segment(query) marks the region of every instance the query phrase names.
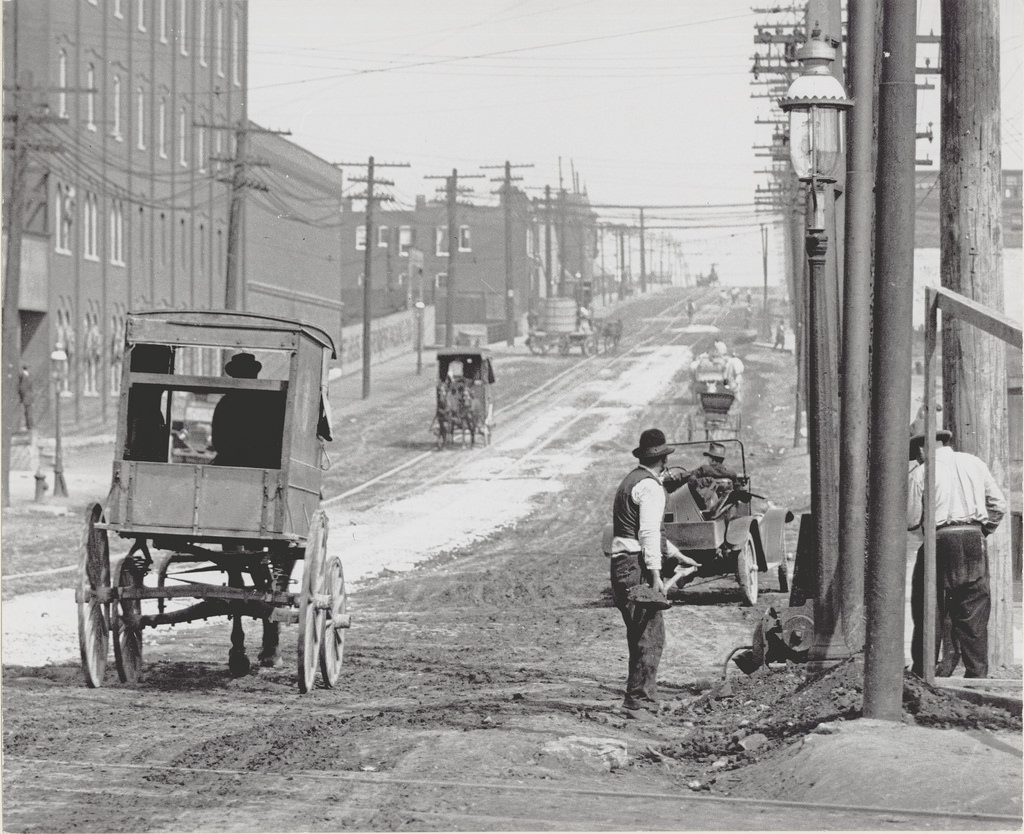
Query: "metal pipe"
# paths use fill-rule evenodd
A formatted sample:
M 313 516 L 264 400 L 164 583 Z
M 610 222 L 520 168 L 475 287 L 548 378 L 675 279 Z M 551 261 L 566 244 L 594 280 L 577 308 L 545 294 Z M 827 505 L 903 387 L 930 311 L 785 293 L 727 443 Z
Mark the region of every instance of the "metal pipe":
M 845 235 L 846 249 L 841 360 L 840 466 L 839 473 L 840 505 L 839 532 L 840 628 L 847 647 L 854 652 L 862 651 L 864 639 L 864 569 L 867 533 L 867 467 L 869 424 L 871 265 L 873 177 L 874 16 L 875 0 L 849 0 L 848 92 L 857 102 L 847 115 L 848 154 L 847 159 Z
M 882 76 L 879 95 L 878 168 L 876 203 L 876 295 L 873 336 L 871 422 L 874 431 L 869 460 L 869 501 L 873 512 L 867 553 L 864 717 L 899 721 L 902 714 L 906 564 L 907 443 L 910 409 L 914 244 L 916 105 L 915 68 L 916 4 L 898 0 L 883 0 Z

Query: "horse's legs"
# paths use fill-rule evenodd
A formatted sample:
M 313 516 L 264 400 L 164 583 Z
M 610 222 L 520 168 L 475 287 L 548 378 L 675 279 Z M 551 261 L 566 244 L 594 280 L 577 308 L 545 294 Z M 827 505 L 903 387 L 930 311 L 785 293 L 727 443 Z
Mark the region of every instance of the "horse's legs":
M 248 673 L 251 666 L 245 651 L 244 640 L 244 633 L 242 623 L 242 615 L 239 611 L 232 615 L 231 647 L 228 662 L 230 673 L 235 677 L 241 677 Z M 241 571 L 237 569 L 232 569 L 228 571 L 230 587 L 244 587 Z
M 262 644 L 259 660 L 261 666 L 269 668 L 277 666 L 280 660 L 278 652 L 280 633 L 280 624 L 264 617 Z M 269 586 L 270 590 L 282 592 L 287 591 L 293 569 L 297 559 L 289 556 L 272 558 L 271 574 Z

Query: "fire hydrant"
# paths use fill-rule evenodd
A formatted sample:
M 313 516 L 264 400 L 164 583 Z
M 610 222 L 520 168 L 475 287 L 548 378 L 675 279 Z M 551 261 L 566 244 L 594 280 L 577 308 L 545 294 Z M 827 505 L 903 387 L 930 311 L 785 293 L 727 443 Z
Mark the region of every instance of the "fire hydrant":
M 45 474 L 41 470 L 37 470 L 34 476 L 35 480 L 35 484 L 34 503 L 43 503 L 48 487 Z

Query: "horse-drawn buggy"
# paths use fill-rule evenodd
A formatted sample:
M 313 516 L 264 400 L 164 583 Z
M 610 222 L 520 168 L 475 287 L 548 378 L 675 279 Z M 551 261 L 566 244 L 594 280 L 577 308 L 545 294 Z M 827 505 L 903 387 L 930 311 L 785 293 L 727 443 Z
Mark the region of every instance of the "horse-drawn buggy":
M 143 629 L 223 616 L 233 621 L 227 667 L 237 677 L 251 669 L 244 645 L 243 617 L 262 620 L 261 666 L 277 666 L 281 623 L 298 623 L 298 686 L 301 693 L 314 688 L 318 666 L 324 686 L 334 687 L 341 673 L 345 631 L 350 625 L 341 560 L 327 553 L 328 519 L 319 507 L 322 471 L 327 460 L 322 442 L 331 436 L 327 394 L 328 360 L 335 355 L 331 337 L 318 327 L 276 317 L 220 311 L 155 311 L 128 315 L 111 489 L 105 502 L 88 507 L 77 592 L 82 667 L 88 686 L 103 684 L 111 632 L 118 678 L 135 684 L 142 673 Z M 131 542 L 127 554 L 110 561 L 109 536 Z M 293 568 L 303 563 L 297 591 L 291 589 Z
M 436 397 L 436 409 L 432 426 L 437 434 L 437 449 L 453 444 L 457 432 L 461 436 L 462 446 L 468 438 L 470 446 L 474 446 L 478 434 L 485 445 L 489 444 L 493 422 L 493 404 L 490 389 L 495 380 L 490 350 L 485 349 L 484 348 L 442 348 L 437 351 L 438 378 L 435 389 Z
M 768 570 L 770 564 L 777 564 L 780 590 L 788 590 L 792 572 L 792 562 L 785 545 L 785 524 L 795 518 L 790 510 L 769 505 L 758 512 L 752 512 L 752 499 L 766 501 L 765 497 L 751 493 L 742 441 L 734 440 L 717 443 L 673 443 L 675 450 L 665 474 L 665 483 L 678 485 L 667 497 L 662 529 L 665 539 L 699 565 L 686 581 L 699 577 L 735 576 L 744 600 L 749 605 L 756 605 L 759 589 L 759 574 Z M 739 470 L 731 470 L 724 466 L 725 456 L 734 457 L 738 451 Z M 610 553 L 612 532 L 609 524 L 604 530 L 603 547 Z

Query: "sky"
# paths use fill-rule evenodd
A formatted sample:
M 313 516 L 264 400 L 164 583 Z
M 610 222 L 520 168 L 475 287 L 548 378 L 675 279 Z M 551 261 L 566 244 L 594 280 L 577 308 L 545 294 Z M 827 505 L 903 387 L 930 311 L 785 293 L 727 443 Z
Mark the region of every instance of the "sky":
M 540 198 L 544 186 L 572 188 L 575 181 L 596 205 L 646 205 L 645 225 L 680 227 L 652 230 L 680 242 L 688 273 L 707 273 L 713 262 L 724 283 L 759 284 L 762 278 L 761 224 L 768 223 L 769 283 L 782 283 L 781 233 L 754 206 L 755 187 L 769 181 L 754 146 L 770 144 L 772 126 L 756 122 L 779 117 L 765 85 L 754 83 L 751 68 L 756 23 L 792 24 L 797 13 L 763 14 L 751 10 L 775 5 L 725 0 L 709 3 L 690 0 L 378 0 L 368 3 L 333 0 L 249 0 L 249 110 L 251 119 L 268 128 L 291 131 L 290 139 L 332 163 L 343 163 L 346 178 L 362 176 L 367 158 L 410 166 L 379 169 L 378 176 L 394 180 L 395 207 L 411 206 L 419 193 L 433 198 L 444 177 L 457 169 L 470 201 L 495 204 L 498 170 L 482 168 L 512 162 L 527 195 Z M 1024 2 L 1002 0 L 1003 167 L 1021 168 L 1022 37 L 1024 33 Z M 920 143 L 918 156 L 938 160 L 938 90 L 919 94 L 919 126 L 934 122 L 935 140 Z M 939 0 L 918 0 L 919 32 L 939 31 Z M 599 208 L 602 222 L 635 220 L 635 212 Z M 937 55 L 937 47 L 919 47 L 919 56 Z M 363 186 L 354 182 L 346 190 L 357 194 Z

